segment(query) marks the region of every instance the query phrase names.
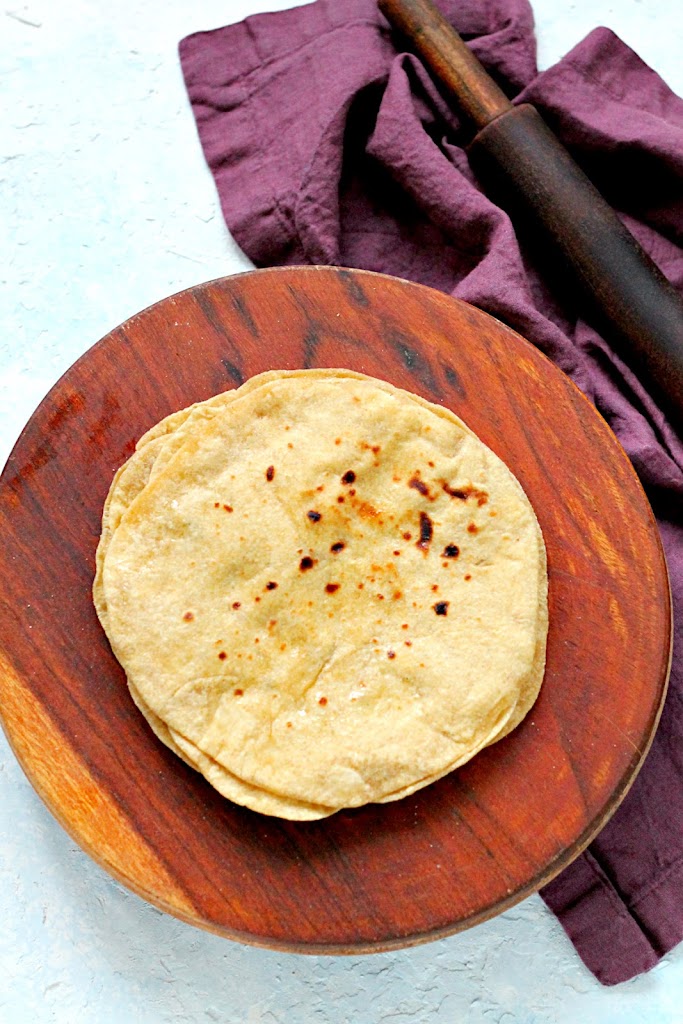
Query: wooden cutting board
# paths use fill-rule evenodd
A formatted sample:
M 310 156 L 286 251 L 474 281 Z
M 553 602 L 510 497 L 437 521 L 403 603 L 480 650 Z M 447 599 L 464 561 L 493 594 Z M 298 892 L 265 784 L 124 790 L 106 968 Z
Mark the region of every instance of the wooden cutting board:
M 173 915 L 241 941 L 301 952 L 356 952 L 389 949 L 443 936 L 492 916 L 537 889 L 576 857 L 618 806 L 645 756 L 662 706 L 670 662 L 671 612 L 666 567 L 653 516 L 629 462 L 605 423 L 567 378 L 519 336 L 479 310 L 434 291 L 381 275 L 327 268 L 257 271 L 205 284 L 163 300 L 108 334 L 67 372 L 31 417 L 0 479 L 0 694 L 3 725 L 26 774 L 53 814 L 83 848 L 125 885 Z M 549 557 L 550 625 L 546 676 L 538 702 L 520 727 L 458 771 L 403 801 L 343 812 L 321 822 L 293 823 L 259 815 L 229 803 L 155 739 L 136 709 L 92 607 L 91 588 L 102 505 L 113 475 L 143 432 L 162 417 L 268 368 L 346 367 L 380 377 L 454 409 L 515 472 L 532 501 L 545 537 Z M 458 673 L 458 665 L 445 663 L 444 674 Z

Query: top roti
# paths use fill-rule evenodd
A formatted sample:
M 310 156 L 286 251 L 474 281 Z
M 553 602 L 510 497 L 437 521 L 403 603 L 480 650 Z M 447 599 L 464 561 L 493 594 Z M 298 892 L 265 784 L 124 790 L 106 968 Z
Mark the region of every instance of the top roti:
M 175 432 L 172 450 L 123 514 L 110 540 L 100 572 L 112 647 L 146 706 L 172 729 L 239 780 L 288 799 L 331 808 L 350 807 L 409 793 L 462 763 L 515 726 L 534 701 L 542 680 L 547 622 L 545 550 L 533 509 L 513 474 L 453 413 L 381 382 L 340 370 L 272 373 L 223 405 L 214 401 L 210 415 L 191 414 Z

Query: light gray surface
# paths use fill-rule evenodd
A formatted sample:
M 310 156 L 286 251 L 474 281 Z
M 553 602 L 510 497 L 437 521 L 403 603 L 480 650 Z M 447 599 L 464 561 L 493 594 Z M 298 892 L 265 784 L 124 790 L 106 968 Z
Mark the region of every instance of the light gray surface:
M 290 0 L 168 0 L 162 5 L 125 0 L 113 4 L 84 0 L 42 0 L 25 4 L 11 2 L 0 16 L 0 81 L 2 89 L 0 224 L 4 237 L 0 317 L 0 463 L 4 461 L 29 414 L 58 376 L 91 344 L 119 322 L 156 299 L 197 282 L 249 267 L 224 228 L 210 176 L 204 165 L 178 67 L 176 44 L 182 36 L 260 11 L 295 6 Z M 581 964 L 558 924 L 536 896 L 499 918 L 462 935 L 408 951 L 351 959 L 289 956 L 242 947 L 195 930 L 161 914 L 121 888 L 77 848 L 47 813 L 0 737 L 0 1024 L 222 1022 L 285 1024 L 442 1024 L 466 1021 L 475 1024 L 678 1024 L 683 1018 L 683 947 L 672 953 L 650 974 L 613 989 L 602 989 Z M 540 66 L 550 65 L 599 23 L 613 28 L 683 94 L 680 0 L 576 0 L 536 0 Z

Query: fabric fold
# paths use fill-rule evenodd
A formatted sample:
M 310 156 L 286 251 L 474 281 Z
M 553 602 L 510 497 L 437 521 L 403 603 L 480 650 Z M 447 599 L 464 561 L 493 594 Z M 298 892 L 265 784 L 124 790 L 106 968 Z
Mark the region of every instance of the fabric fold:
M 545 901 L 557 916 L 579 950 L 583 960 L 603 984 L 609 985 L 624 980 L 617 965 L 638 962 L 641 971 L 648 970 L 657 963 L 663 951 L 654 946 L 641 922 L 628 908 L 591 853 L 587 851 L 555 880 L 543 893 Z
M 405 52 L 372 0 L 318 0 L 312 4 L 188 37 L 180 43 L 181 64 L 204 152 L 215 178 L 226 222 L 237 243 L 257 266 L 328 263 L 384 272 L 434 287 L 477 305 L 519 331 L 571 376 L 610 424 L 633 462 L 655 511 L 668 560 L 674 605 L 674 659 L 666 707 L 648 759 L 619 810 L 586 852 L 541 892 L 590 969 L 606 984 L 615 984 L 652 967 L 683 935 L 683 444 L 643 385 L 610 346 L 578 313 L 570 293 L 549 269 L 544 253 L 529 248 L 506 214 L 480 188 L 469 167 L 461 122 L 415 56 Z M 548 71 L 537 73 L 532 13 L 527 0 L 441 0 L 440 7 L 514 102 L 533 102 L 669 279 L 683 290 L 683 101 L 609 29 L 597 28 Z

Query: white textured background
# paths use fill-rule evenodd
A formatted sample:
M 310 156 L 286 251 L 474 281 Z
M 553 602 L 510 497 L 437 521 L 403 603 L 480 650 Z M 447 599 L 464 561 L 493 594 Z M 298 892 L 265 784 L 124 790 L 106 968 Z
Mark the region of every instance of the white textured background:
M 27 4 L 10 0 L 0 11 L 0 237 L 2 241 L 0 308 L 0 464 L 4 461 L 30 412 L 62 372 L 91 344 L 119 322 L 163 295 L 250 266 L 226 232 L 196 136 L 178 65 L 176 46 L 182 35 L 241 19 L 248 14 L 295 5 L 289 0 L 116 0 L 36 0 Z M 246 948 L 200 932 L 163 915 L 117 885 L 73 844 L 42 806 L 0 736 L 0 1024 L 220 1022 L 258 1024 L 608 1024 L 679 1024 L 683 1019 L 683 946 L 671 954 L 651 973 L 613 989 L 603 989 L 582 966 L 558 924 L 537 897 L 468 933 L 409 951 L 347 959 L 285 955 Z M 538 26 L 540 67 L 548 67 L 598 23 L 610 26 L 683 95 L 681 0 L 533 0 Z

